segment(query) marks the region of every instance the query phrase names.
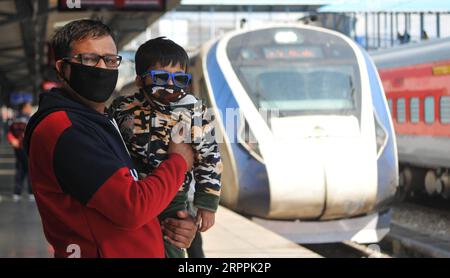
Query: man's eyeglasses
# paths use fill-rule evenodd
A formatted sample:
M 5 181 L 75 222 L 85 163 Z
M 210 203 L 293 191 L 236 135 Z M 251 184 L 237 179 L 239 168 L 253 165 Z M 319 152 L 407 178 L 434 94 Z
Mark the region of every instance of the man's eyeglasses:
M 142 77 L 149 76 L 151 76 L 153 84 L 162 86 L 167 85 L 170 79 L 171 79 L 174 85 L 175 86 L 179 88 L 183 89 L 189 86 L 191 78 L 192 78 L 191 74 L 181 72 L 177 72 L 173 73 L 165 71 L 159 70 L 152 70 L 143 74 Z
M 117 69 L 119 66 L 121 62 L 122 58 L 120 55 L 100 55 L 93 53 L 81 53 L 67 58 L 63 58 L 63 60 L 67 61 L 71 59 L 75 59 L 83 65 L 95 67 L 99 62 L 101 58 L 104 62 L 107 68 Z

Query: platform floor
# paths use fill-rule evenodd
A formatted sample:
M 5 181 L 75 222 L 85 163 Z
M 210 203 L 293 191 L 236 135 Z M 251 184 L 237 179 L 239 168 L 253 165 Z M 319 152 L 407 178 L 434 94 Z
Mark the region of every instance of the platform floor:
M 216 223 L 210 230 L 202 234 L 204 251 L 206 257 L 245 258 L 264 258 L 285 257 L 308 258 L 317 258 L 321 256 L 263 227 L 224 207 L 219 207 L 216 217 Z
M 14 169 L 14 155 L 9 146 L 2 143 L 0 149 L 0 258 L 49 257 L 53 256 L 52 248 L 46 241 L 42 229 L 40 217 L 35 203 L 28 201 L 25 191 L 21 201 L 15 203 L 12 199 L 12 193 Z M 264 257 L 319 257 L 319 255 L 288 240 L 221 206 L 216 216 L 216 223 L 214 227 L 203 235 L 203 245 L 206 257 Z

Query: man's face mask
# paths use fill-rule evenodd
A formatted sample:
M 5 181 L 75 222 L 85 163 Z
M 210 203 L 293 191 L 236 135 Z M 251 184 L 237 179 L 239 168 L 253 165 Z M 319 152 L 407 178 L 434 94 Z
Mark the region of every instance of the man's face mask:
M 106 69 L 93 66 L 89 66 L 74 62 L 64 61 L 71 66 L 69 80 L 63 78 L 74 91 L 83 97 L 91 101 L 100 103 L 106 101 L 111 96 L 115 89 L 118 77 L 118 69 Z

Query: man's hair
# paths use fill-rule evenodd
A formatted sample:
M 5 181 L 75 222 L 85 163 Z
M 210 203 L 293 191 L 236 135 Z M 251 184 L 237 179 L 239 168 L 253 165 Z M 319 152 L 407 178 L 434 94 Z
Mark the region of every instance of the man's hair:
M 23 102 L 19 104 L 17 108 L 19 112 L 22 112 L 24 108 L 27 104 L 31 104 L 28 102 Z
M 171 40 L 164 37 L 159 37 L 154 39 L 149 40 L 140 46 L 137 51 L 135 55 L 135 66 L 136 74 L 141 75 L 151 67 L 153 67 L 158 63 L 163 67 L 170 65 L 174 66 L 175 65 L 180 64 L 181 67 L 187 70 L 187 67 L 189 62 L 189 58 L 186 52 L 182 47 Z
M 78 20 L 68 23 L 61 28 L 57 30 L 53 36 L 52 41 L 52 48 L 54 52 L 55 61 L 57 61 L 68 56 L 72 49 L 72 43 L 85 39 L 92 38 L 94 39 L 109 35 L 114 39 L 113 31 L 105 24 L 98 20 L 82 19 L 84 20 Z

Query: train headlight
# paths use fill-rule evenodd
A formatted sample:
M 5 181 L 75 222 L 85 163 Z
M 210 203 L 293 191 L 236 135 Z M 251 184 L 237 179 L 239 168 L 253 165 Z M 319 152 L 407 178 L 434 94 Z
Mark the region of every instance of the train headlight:
M 376 113 L 374 111 L 375 131 L 376 137 L 377 157 L 378 158 L 380 157 L 387 143 L 388 139 L 388 134 L 386 130 L 382 124 L 381 123 Z
M 239 143 L 256 159 L 262 163 L 263 163 L 263 161 L 258 142 L 247 121 L 244 119 L 241 123 L 238 130 L 238 134 L 237 138 Z
M 298 41 L 298 37 L 296 33 L 292 31 L 280 31 L 275 34 L 274 38 L 277 43 L 282 44 L 296 43 Z

